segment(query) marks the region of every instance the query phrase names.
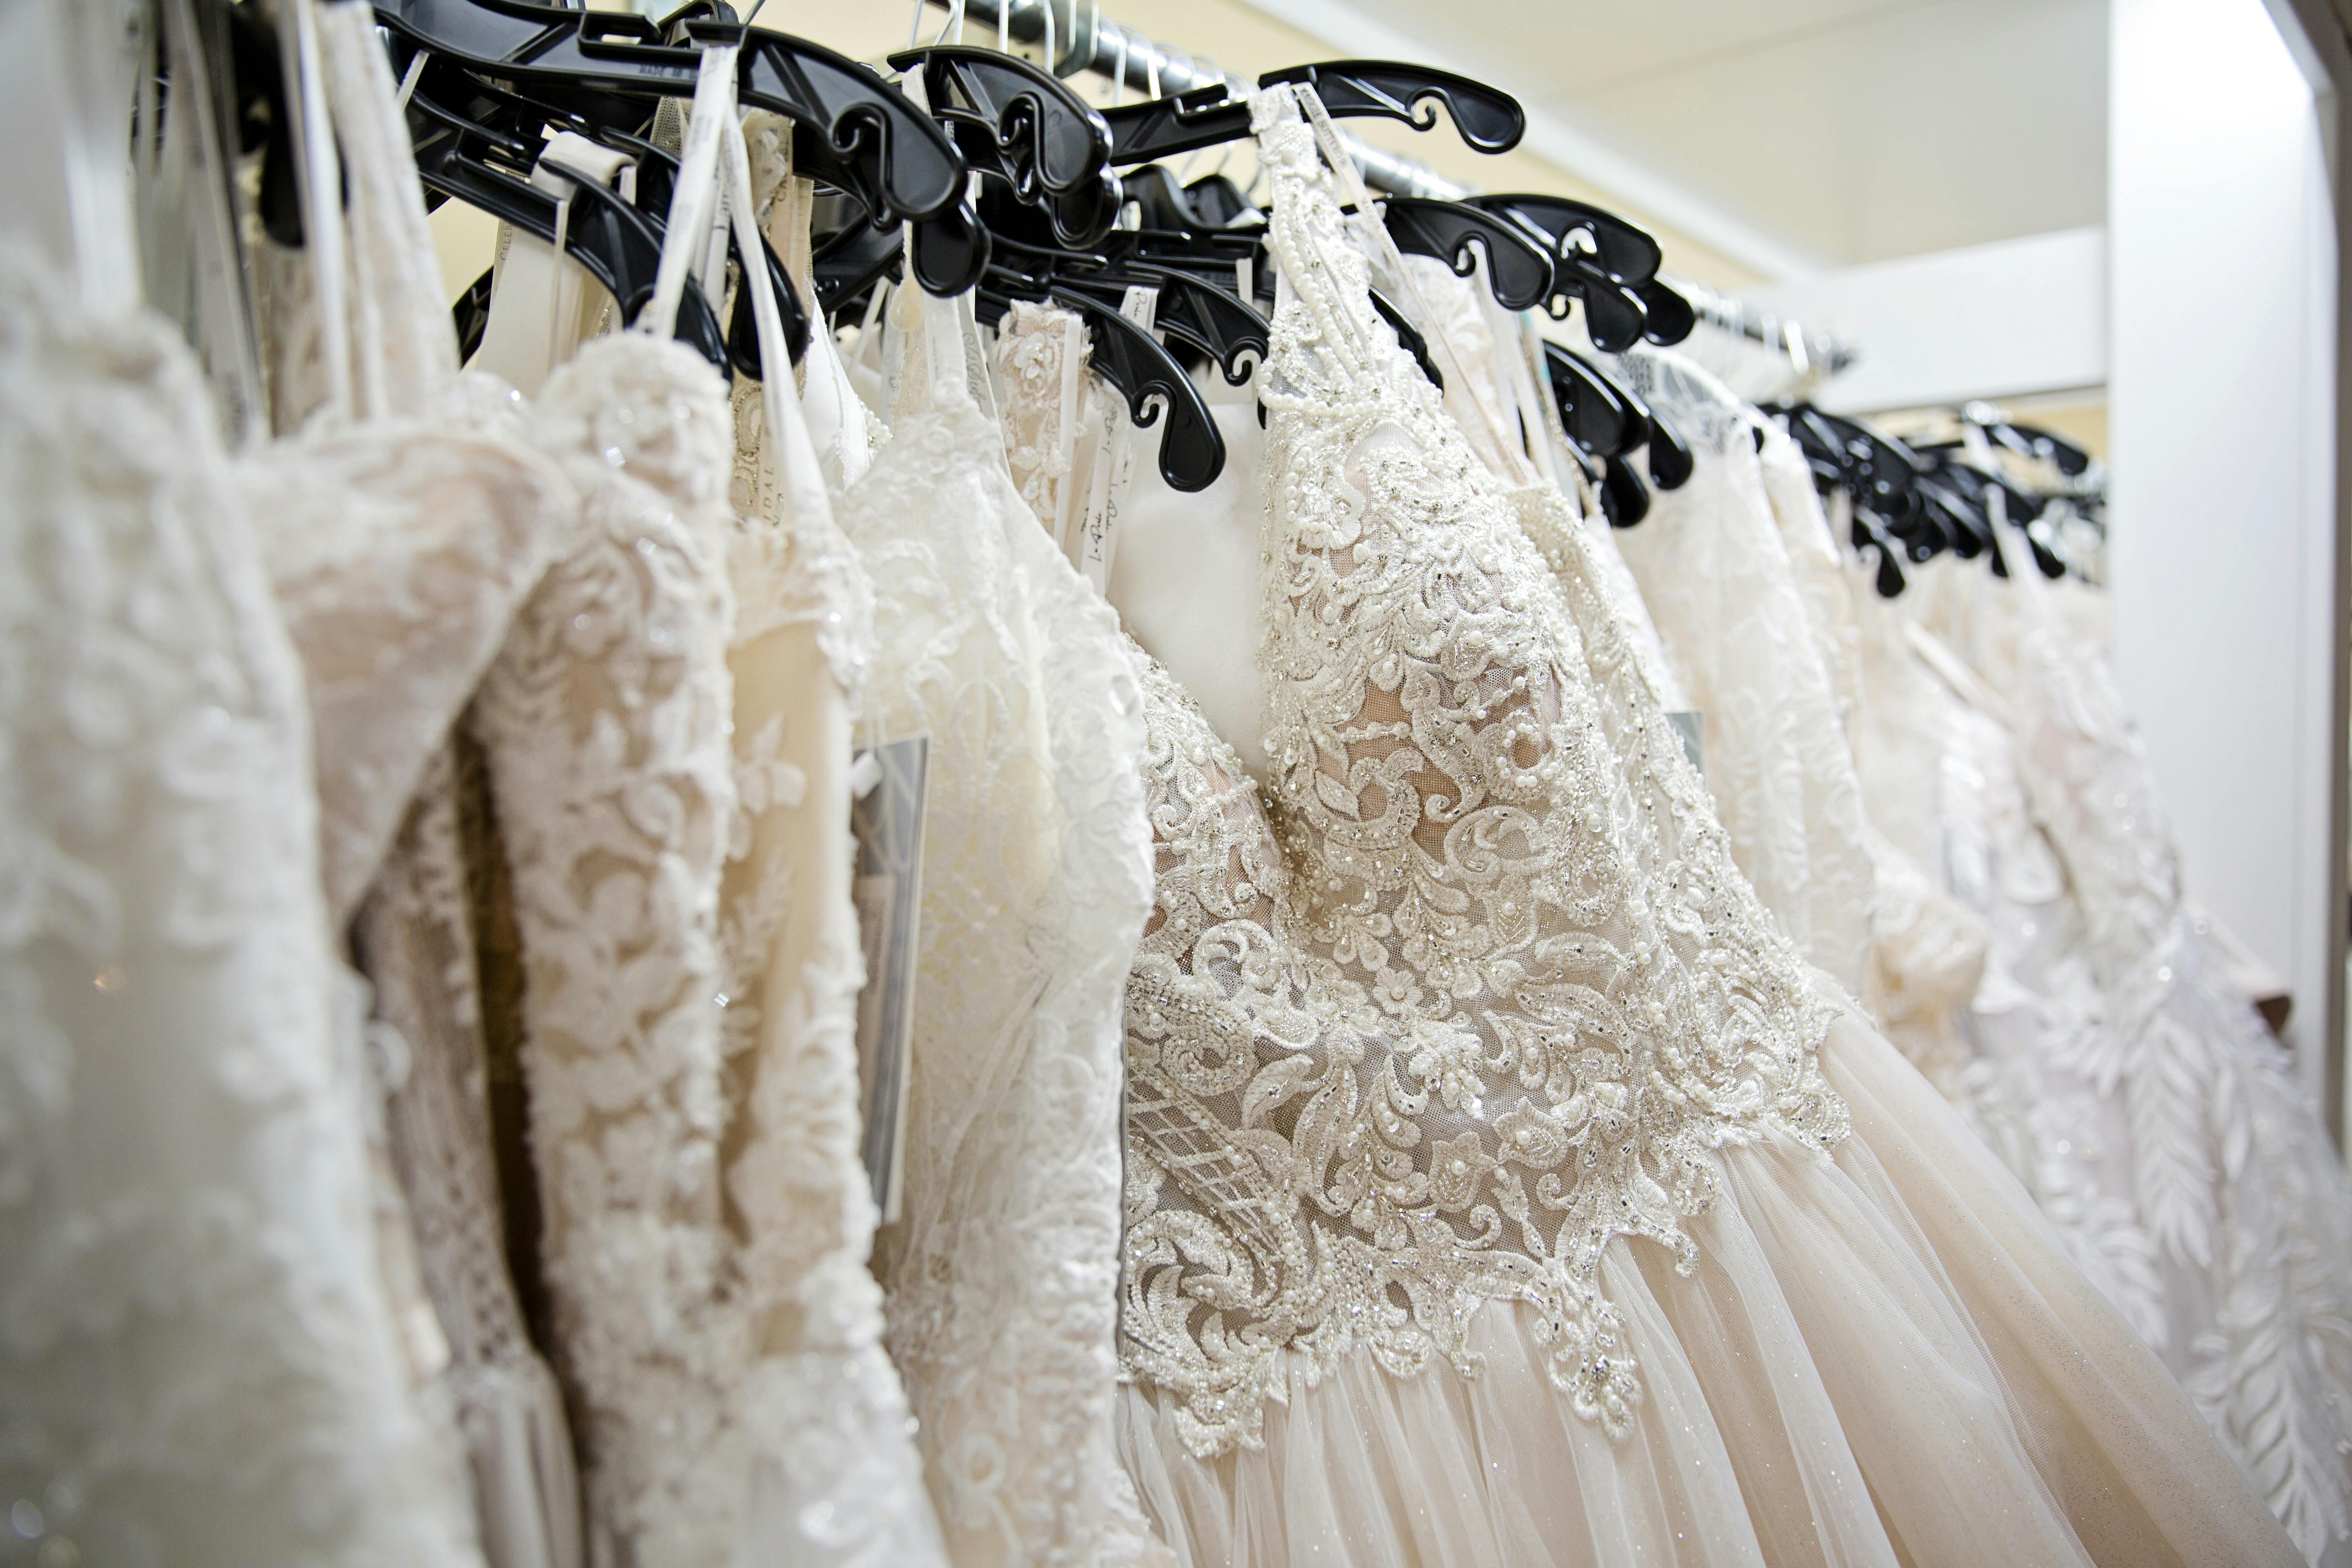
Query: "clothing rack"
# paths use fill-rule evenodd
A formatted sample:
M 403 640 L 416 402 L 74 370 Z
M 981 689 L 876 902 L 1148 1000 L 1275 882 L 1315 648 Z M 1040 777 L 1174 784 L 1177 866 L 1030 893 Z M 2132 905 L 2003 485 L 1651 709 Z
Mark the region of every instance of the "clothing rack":
M 1853 364 L 1861 357 L 1859 350 L 1843 340 L 1808 329 L 1795 320 L 1760 310 L 1689 279 L 1662 273 L 1659 279 L 1688 300 L 1699 320 L 1717 329 L 1762 345 L 1787 357 L 1800 375 L 1831 376 Z
M 962 8 L 967 27 L 996 28 L 1002 19 L 1009 37 L 1025 43 L 1045 43 L 1050 25 L 1053 43 L 1048 68 L 1062 78 L 1087 70 L 1148 92 L 1156 85 L 1160 95 L 1171 96 L 1216 84 L 1239 95 L 1253 85 L 1232 77 L 1212 62 L 1147 37 L 1104 16 L 1097 0 L 967 0 Z M 1416 161 L 1366 143 L 1343 132 L 1341 136 L 1368 185 L 1391 195 L 1454 200 L 1475 194 L 1473 188 L 1451 181 Z M 929 4 L 952 11 L 951 0 L 929 0 Z

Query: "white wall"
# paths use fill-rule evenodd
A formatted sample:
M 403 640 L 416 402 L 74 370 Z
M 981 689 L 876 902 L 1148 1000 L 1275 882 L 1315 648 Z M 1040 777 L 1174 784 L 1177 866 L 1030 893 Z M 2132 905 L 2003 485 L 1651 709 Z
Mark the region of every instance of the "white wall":
M 2334 460 L 2335 229 L 2325 153 L 2312 92 L 2261 0 L 2114 0 L 2111 15 L 2110 274 L 2111 559 L 2118 668 L 2178 832 L 2189 888 L 2291 981 L 2306 1074 L 2321 1088 L 2331 887 L 2336 565 Z
M 1857 414 L 2102 386 L 2107 369 L 2107 263 L 2105 229 L 2093 226 L 1827 272 L 1743 291 L 1741 300 L 1861 347 L 1862 358 L 1817 389 L 1816 400 L 1831 410 Z

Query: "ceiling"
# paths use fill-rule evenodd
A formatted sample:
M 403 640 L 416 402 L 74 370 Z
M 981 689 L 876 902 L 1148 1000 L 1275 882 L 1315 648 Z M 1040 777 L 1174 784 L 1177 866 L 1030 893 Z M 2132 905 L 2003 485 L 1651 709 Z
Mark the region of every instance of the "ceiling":
M 2106 182 L 2106 0 L 1251 0 L 1261 9 L 1326 37 L 1349 30 L 1418 48 L 1414 57 L 1474 75 L 1517 93 L 1536 119 L 1531 144 L 1550 129 L 1554 160 L 1575 173 L 1579 145 L 1619 184 L 1643 184 L 1721 217 L 1726 232 L 1749 234 L 1768 272 L 1786 273 L 1872 262 L 2104 222 Z

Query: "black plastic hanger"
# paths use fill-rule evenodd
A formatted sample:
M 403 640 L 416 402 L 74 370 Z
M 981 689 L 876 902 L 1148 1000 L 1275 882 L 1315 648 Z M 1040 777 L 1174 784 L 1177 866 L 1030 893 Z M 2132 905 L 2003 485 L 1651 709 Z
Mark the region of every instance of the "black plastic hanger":
M 1622 353 L 1642 339 L 1663 345 L 1683 342 L 1696 320 L 1687 301 L 1654 279 L 1664 256 L 1654 237 L 1601 208 L 1564 197 L 1522 193 L 1473 196 L 1468 204 L 1513 222 L 1541 247 L 1554 269 L 1553 288 L 1545 308 L 1555 319 L 1565 319 L 1574 300 L 1585 303 L 1587 333 L 1602 352 Z
M 1474 250 L 1485 251 L 1489 289 L 1505 309 L 1515 311 L 1529 309 L 1543 301 L 1551 289 L 1553 269 L 1549 258 L 1515 226 L 1470 204 L 1427 198 L 1391 196 L 1381 200 L 1386 227 L 1402 252 L 1443 259 L 1458 276 L 1468 277 L 1475 268 Z
M 415 89 L 444 110 L 453 109 L 475 129 L 500 132 L 518 149 L 538 144 L 549 127 L 572 131 L 629 157 L 636 163 L 633 205 L 660 231 L 669 211 L 678 170 L 677 159 L 645 138 L 597 122 L 594 119 L 506 90 L 446 59 L 428 58 Z M 804 357 L 811 330 L 808 307 L 788 279 L 782 260 L 762 237 L 787 342 L 795 365 Z M 761 377 L 756 327 L 749 294 L 739 289 L 726 333 L 734 369 L 754 381 Z M 730 232 L 729 251 L 740 265 L 740 249 Z
M 1233 291 L 1233 256 L 1183 257 L 1173 266 L 1146 245 L 1160 237 L 1151 231 L 1120 230 L 1106 235 L 1101 245 L 1074 247 L 1058 243 L 1034 204 L 1024 204 L 1005 181 L 983 177 L 979 209 L 999 258 L 1024 278 L 1052 281 L 1084 291 L 1116 308 L 1130 285 L 1159 291 L 1154 324 L 1171 340 L 1216 363 L 1231 385 L 1246 381 L 1252 362 L 1261 362 L 1270 351 L 1271 327 L 1262 315 Z M 1171 181 L 1167 189 L 1153 193 L 1155 202 L 1181 201 Z M 1164 237 L 1181 246 L 1193 243 L 1189 236 L 1171 234 Z M 1252 241 L 1236 236 L 1239 255 L 1248 255 Z
M 1118 178 L 1108 168 L 1112 134 L 1103 117 L 1056 77 L 1024 59 L 989 47 L 940 45 L 889 56 L 889 64 L 904 72 L 922 71 L 932 116 L 945 124 L 970 167 L 997 174 L 1009 184 L 1018 199 L 1049 213 L 1055 235 L 1065 244 L 1084 247 L 1095 243 L 1116 224 L 1122 197 Z
M 2088 472 L 2094 460 L 2089 452 L 2064 437 L 2044 428 L 2003 420 L 1971 418 L 1996 444 L 2024 458 L 2050 462 L 2064 476 L 2076 479 Z
M 1658 415 L 1640 395 L 1612 380 L 1612 384 L 1630 405 L 1643 437 L 1639 444 L 1645 449 L 1650 478 L 1659 489 L 1678 490 L 1695 473 L 1695 456 L 1671 423 Z
M 736 25 L 729 8 L 697 0 L 659 25 L 637 16 L 499 0 L 373 0 L 378 20 L 408 47 L 451 58 L 489 76 L 567 99 L 585 113 L 598 99 L 622 98 L 646 103 L 638 126 L 650 119 L 652 99 L 690 97 L 699 67 L 694 40 L 739 42 L 739 101 L 782 115 L 793 121 L 795 171 L 851 192 L 872 214 L 926 225 L 917 243 L 938 253 L 918 258 L 918 278 L 939 293 L 968 287 L 986 252 L 960 215 L 966 165 L 948 134 L 903 94 L 855 61 L 807 40 Z
M 1287 82 L 1312 85 L 1332 119 L 1385 117 L 1427 131 L 1436 122 L 1431 102 L 1441 103 L 1464 142 L 1480 152 L 1501 153 L 1517 145 L 1525 131 L 1525 112 L 1512 96 L 1467 78 L 1400 61 L 1341 60 L 1297 66 L 1261 75 L 1256 85 L 1262 89 Z M 1113 132 L 1112 163 L 1122 165 L 1143 163 L 1245 138 L 1250 134 L 1248 104 L 1223 85 L 1213 84 L 1186 93 L 1112 109 L 1104 114 Z
M 1639 444 L 1634 406 L 1622 389 L 1578 354 L 1559 344 L 1545 342 L 1543 351 L 1547 378 L 1569 439 L 1596 462 L 1620 456 Z
M 1222 473 L 1226 455 L 1223 436 L 1200 393 L 1181 366 L 1151 334 L 1094 296 L 1049 279 L 1026 276 L 1001 261 L 992 264 L 976 291 L 977 316 L 984 324 L 997 326 L 1014 300 L 1056 302 L 1080 314 L 1090 330 L 1089 369 L 1122 394 L 1135 426 L 1148 429 L 1163 419 L 1158 453 L 1158 471 L 1171 489 L 1185 493 L 1205 489 Z

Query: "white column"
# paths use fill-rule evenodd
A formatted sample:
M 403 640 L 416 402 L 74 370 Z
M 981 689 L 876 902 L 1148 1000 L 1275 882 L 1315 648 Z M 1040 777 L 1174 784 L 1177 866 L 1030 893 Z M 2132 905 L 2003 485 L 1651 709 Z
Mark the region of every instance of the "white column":
M 2315 1093 L 2323 1088 L 2332 975 L 2332 900 L 2342 897 L 2334 821 L 2337 531 L 2335 496 L 2336 229 L 2326 151 L 2312 89 L 2261 0 L 2113 0 L 2111 34 L 2110 256 L 2111 556 L 2118 668 L 2183 850 L 2188 887 L 2290 981 L 2294 995 L 2294 1038 Z

